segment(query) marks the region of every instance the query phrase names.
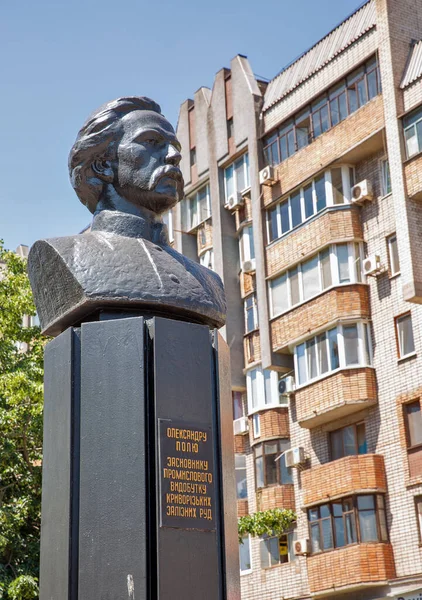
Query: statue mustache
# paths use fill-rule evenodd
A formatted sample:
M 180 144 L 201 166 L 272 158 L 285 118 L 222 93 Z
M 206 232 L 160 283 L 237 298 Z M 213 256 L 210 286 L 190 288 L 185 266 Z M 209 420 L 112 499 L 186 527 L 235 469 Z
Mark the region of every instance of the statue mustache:
M 164 177 L 169 177 L 173 179 L 178 183 L 183 186 L 183 181 L 182 174 L 180 169 L 172 165 L 167 165 L 159 168 L 154 172 L 150 181 L 150 190 L 153 190 L 156 186 L 160 179 Z

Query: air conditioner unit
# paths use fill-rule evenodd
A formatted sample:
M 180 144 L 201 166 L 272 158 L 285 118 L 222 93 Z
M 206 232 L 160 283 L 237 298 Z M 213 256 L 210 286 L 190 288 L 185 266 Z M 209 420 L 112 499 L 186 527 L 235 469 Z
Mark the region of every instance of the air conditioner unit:
M 236 192 L 228 197 L 226 207 L 228 210 L 232 210 L 243 205 L 244 200 L 243 197 L 240 192 Z
M 290 449 L 285 452 L 285 461 L 286 467 L 297 467 L 303 464 L 306 460 L 305 451 L 303 447 L 297 447 Z
M 363 271 L 364 275 L 368 276 L 372 276 L 376 275 L 380 273 L 382 268 L 380 256 L 376 254 L 367 257 L 363 261 Z
M 373 194 L 372 185 L 370 181 L 365 179 L 352 187 L 352 202 L 355 203 L 360 204 L 367 200 L 372 202 Z
M 294 543 L 294 554 L 297 556 L 303 555 L 307 555 L 311 553 L 311 548 L 310 539 L 308 538 L 303 538 L 305 539 L 296 540 Z
M 242 263 L 242 272 L 245 273 L 251 273 L 256 271 L 256 263 L 255 259 L 249 259 L 251 260 L 247 260 Z
M 279 380 L 278 385 L 278 390 L 280 395 L 286 395 L 292 393 L 294 390 L 294 377 L 292 376 L 288 376 Z
M 234 434 L 235 435 L 239 435 L 247 433 L 249 428 L 248 419 L 247 417 L 242 417 L 237 419 L 233 422 Z
M 259 172 L 259 179 L 260 185 L 271 185 L 274 181 L 274 171 L 273 166 L 269 165 L 263 169 Z

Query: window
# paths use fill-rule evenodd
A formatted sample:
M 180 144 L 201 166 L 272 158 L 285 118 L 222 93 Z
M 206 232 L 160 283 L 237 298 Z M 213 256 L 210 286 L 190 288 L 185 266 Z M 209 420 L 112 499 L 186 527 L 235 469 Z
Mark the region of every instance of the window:
M 248 154 L 246 153 L 224 170 L 224 175 L 226 202 L 227 202 L 230 196 L 241 192 L 250 187 L 249 178 L 249 165 Z
M 353 424 L 331 432 L 330 435 L 331 460 L 336 460 L 350 455 L 367 454 L 367 445 L 365 427 L 364 421 L 360 423 Z
M 399 358 L 402 358 L 412 354 L 415 352 L 412 324 L 411 318 L 411 314 L 410 312 L 406 314 L 395 318 L 396 324 L 396 329 L 398 345 L 398 350 Z
M 163 223 L 167 226 L 168 234 L 169 241 L 170 243 L 174 241 L 173 226 L 173 216 L 172 209 L 168 210 L 170 211 L 165 212 L 162 216 Z
M 244 227 L 240 235 L 239 243 L 240 255 L 240 259 L 242 263 L 245 261 L 250 260 L 255 258 L 254 246 L 253 235 L 253 230 L 252 226 Z
M 422 149 L 422 107 L 420 107 L 402 119 L 403 122 L 405 142 L 406 146 L 407 156 L 409 158 L 420 152 Z
M 381 187 L 383 196 L 390 194 L 392 190 L 391 185 L 391 180 L 389 163 L 388 159 L 382 159 L 381 162 Z
M 198 226 L 202 222 L 211 216 L 211 205 L 208 185 L 206 185 L 193 195 L 186 199 L 184 217 L 185 225 L 185 229 L 190 230 Z
M 419 537 L 420 543 L 422 540 L 422 496 L 416 496 L 415 499 L 415 504 L 417 519 L 418 525 Z
M 240 571 L 242 575 L 252 570 L 251 563 L 250 542 L 250 538 L 248 534 L 246 534 L 242 537 L 242 541 L 239 544 L 239 555 Z
M 276 278 L 269 281 L 269 292 L 271 317 L 278 316 L 301 302 L 305 302 L 321 293 L 329 287 L 359 282 L 362 278 L 361 269 L 361 257 L 363 253 L 363 245 L 355 243 L 335 244 L 321 251 L 313 257 L 289 270 Z
M 191 167 L 195 165 L 196 163 L 196 149 L 195 147 L 190 150 L 190 165 Z
M 399 257 L 398 253 L 397 238 L 395 233 L 386 238 L 387 242 L 388 254 L 389 260 L 390 272 L 392 276 L 398 274 L 400 271 Z
M 290 448 L 290 440 L 273 440 L 258 445 L 254 447 L 255 466 L 255 474 L 256 488 L 260 488 L 267 487 L 272 485 L 289 484 L 293 483 L 292 469 L 286 467 L 285 458 L 284 453 L 280 458 L 280 454 L 284 452 Z
M 214 250 L 210 249 L 206 251 L 199 257 L 200 263 L 200 264 L 212 270 L 214 270 L 214 260 L 213 251 Z
M 295 191 L 286 199 L 267 212 L 267 239 L 269 244 L 327 207 L 349 203 L 351 196 L 351 192 L 353 169 L 347 166 L 342 166 L 327 171 L 316 178 L 303 187 Z
M 283 161 L 296 152 L 310 143 L 317 137 L 340 122 L 381 92 L 380 76 L 377 59 L 374 55 L 362 66 L 354 71 L 347 77 L 319 97 L 309 106 L 302 110 L 269 134 L 263 139 L 264 153 L 267 164 L 275 165 Z
M 233 118 L 231 118 L 227 120 L 227 135 L 228 139 L 233 137 Z
M 258 328 L 258 317 L 256 299 L 255 293 L 247 298 L 244 302 L 245 324 L 245 332 L 248 333 Z
M 290 532 L 286 534 L 282 534 L 280 537 L 263 535 L 260 542 L 260 556 L 261 568 L 267 568 L 281 564 L 284 564 L 290 562 L 296 558 L 293 551 L 294 532 Z
M 237 499 L 247 499 L 247 486 L 246 463 L 246 456 L 242 454 L 235 454 L 235 469 L 236 485 L 236 489 Z
M 406 430 L 407 447 L 409 470 L 410 476 L 413 477 L 422 475 L 422 423 L 420 402 L 419 399 L 403 406 L 405 426 Z
M 295 372 L 298 385 L 303 385 L 337 369 L 356 366 L 366 366 L 371 364 L 370 337 L 369 329 L 367 323 L 356 323 L 352 325 L 340 325 L 318 335 L 295 347 Z
M 273 370 L 262 370 L 260 367 L 247 371 L 247 385 L 248 407 L 249 413 L 259 410 L 280 405 L 280 396 L 278 390 L 278 373 Z M 285 398 L 283 398 L 283 403 L 285 403 Z
M 242 392 L 233 391 L 232 393 L 233 405 L 233 416 L 234 420 L 236 420 L 243 417 L 244 415 L 243 396 Z
M 254 414 L 253 417 L 253 432 L 254 438 L 260 437 L 260 418 L 259 414 Z
M 321 552 L 335 548 L 357 543 L 370 542 L 382 542 L 388 540 L 385 511 L 385 504 L 383 495 L 359 495 L 341 499 L 316 507 L 308 509 L 308 520 L 313 553 Z

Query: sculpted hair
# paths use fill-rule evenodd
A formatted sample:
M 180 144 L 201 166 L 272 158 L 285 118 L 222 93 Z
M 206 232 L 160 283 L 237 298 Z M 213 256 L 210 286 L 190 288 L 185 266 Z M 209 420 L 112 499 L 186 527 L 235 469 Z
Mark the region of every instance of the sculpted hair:
M 109 160 L 115 157 L 117 147 L 121 136 L 117 134 L 119 120 L 125 115 L 132 111 L 139 110 L 149 110 L 161 114 L 161 108 L 157 103 L 146 97 L 122 97 L 103 105 L 90 116 L 78 133 L 76 140 L 70 152 L 68 161 L 70 179 L 73 187 L 82 203 L 87 206 L 91 213 L 94 213 L 104 184 L 92 169 L 92 165 L 95 160 Z

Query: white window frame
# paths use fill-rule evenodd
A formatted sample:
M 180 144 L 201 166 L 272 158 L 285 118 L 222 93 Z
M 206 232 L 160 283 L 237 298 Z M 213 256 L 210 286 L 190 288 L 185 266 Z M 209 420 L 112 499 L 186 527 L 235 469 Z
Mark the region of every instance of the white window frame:
M 342 247 L 343 243 L 333 244 L 327 247 L 323 248 L 317 253 L 273 278 L 268 281 L 268 293 L 270 309 L 270 318 L 275 318 L 305 303 L 309 302 L 320 295 L 334 288 L 359 283 L 364 283 L 364 276 L 361 269 L 359 277 L 358 268 L 358 260 L 360 265 L 362 265 L 364 254 L 363 244 L 358 242 L 345 242 L 348 249 L 348 264 L 350 279 L 351 281 L 340 283 L 339 274 L 338 245 Z M 319 291 L 305 300 L 304 295 L 303 277 L 302 270 L 304 264 L 316 257 L 318 257 L 318 267 Z M 287 284 L 288 308 L 281 312 L 275 313 L 273 300 L 272 283 L 282 277 L 287 274 Z M 330 257 L 331 285 L 323 288 L 321 254 L 329 247 Z M 290 272 L 297 268 L 298 272 L 299 295 L 300 301 L 293 305 L 292 302 L 292 294 L 290 278 Z M 356 254 L 356 244 L 358 244 L 359 251 L 359 255 Z
M 209 269 L 214 270 L 214 256 L 213 249 L 209 247 L 199 258 L 200 264 L 205 267 Z
M 244 299 L 244 310 L 245 330 L 245 334 L 248 334 L 258 329 L 258 316 L 257 305 L 256 294 L 254 293 Z M 252 300 L 253 322 L 253 328 L 248 330 L 248 317 L 247 302 Z
M 280 566 L 288 564 L 296 560 L 296 556 L 294 555 L 293 544 L 296 539 L 296 531 L 289 531 L 284 533 L 277 536 L 272 535 L 267 538 L 261 537 L 259 541 L 260 547 L 259 545 L 260 565 L 261 569 L 269 569 Z M 275 538 L 278 540 L 283 534 L 287 539 L 287 547 L 288 549 L 287 554 L 288 560 L 283 563 L 279 562 L 274 565 L 269 564 L 271 563 L 270 552 L 268 552 L 268 566 L 262 566 L 261 560 L 262 554 L 261 544 L 265 544 L 266 539 Z
M 395 239 L 395 241 L 397 248 L 397 254 L 398 252 L 397 239 L 397 235 L 395 231 L 394 233 L 386 237 L 388 252 L 389 264 L 390 268 L 391 276 L 394 276 L 400 274 L 400 265 L 401 264 L 395 265 L 394 255 L 392 249 L 392 240 Z M 397 270 L 396 269 L 395 271 L 396 267 L 398 267 Z
M 249 159 L 248 152 L 247 152 L 234 161 L 224 169 L 224 181 L 225 199 L 227 204 L 229 195 L 227 188 L 227 183 L 228 179 L 227 174 L 228 170 L 232 168 L 233 170 L 233 194 L 241 193 L 250 188 L 249 167 Z M 241 160 L 243 161 L 244 180 L 246 185 L 243 189 L 238 189 L 236 169 L 235 165 Z
M 254 251 L 252 256 L 251 248 L 254 247 L 253 233 L 253 229 L 252 225 L 246 225 L 240 233 L 239 242 L 240 257 L 241 263 L 255 258 L 255 253 Z M 252 239 L 252 244 L 250 243 Z
M 399 355 L 398 358 L 400 360 L 412 356 L 416 355 L 415 340 L 411 311 L 395 317 L 395 325 L 397 338 L 398 350 Z M 399 326 L 399 322 L 404 320 L 406 318 L 410 319 L 411 332 L 412 331 L 413 350 L 405 354 L 403 354 L 402 342 L 401 339 Z
M 270 373 L 270 381 L 271 399 L 266 399 L 265 381 L 264 372 L 261 366 L 257 366 L 246 373 L 247 386 L 248 416 L 259 411 L 282 406 L 280 402 L 280 396 L 278 392 L 278 373 L 273 370 L 269 370 L 266 372 Z M 252 377 L 255 372 L 256 378 L 257 399 L 256 406 L 253 406 L 252 389 Z
M 380 169 L 381 189 L 383 197 L 392 194 L 391 183 L 391 172 L 388 157 L 383 157 L 385 158 L 380 159 Z M 390 182 L 390 189 L 388 192 L 387 179 L 387 167 L 388 169 L 388 174 Z
M 260 417 L 259 413 L 255 413 L 252 418 L 253 426 L 253 434 L 254 438 L 256 438 L 260 437 L 261 433 L 260 426 Z
M 197 228 L 200 224 L 204 222 L 211 217 L 211 202 L 209 189 L 209 185 L 207 184 L 200 188 L 193 194 L 186 198 L 185 202 L 186 212 L 186 226 L 187 232 Z M 202 219 L 199 210 L 199 195 L 205 188 L 206 194 L 207 215 Z M 196 212 L 198 220 L 196 224 L 192 224 L 193 214 L 194 212 L 192 208 L 192 204 L 196 204 Z
M 240 576 L 246 575 L 252 573 L 253 569 L 252 557 L 251 544 L 251 537 L 249 534 L 245 534 L 242 536 L 245 540 L 246 538 L 248 539 L 249 557 L 250 569 L 241 570 L 240 551 L 240 541 L 239 544 L 239 560 Z
M 337 372 L 344 370 L 360 368 L 372 367 L 373 358 L 370 325 L 364 321 L 356 321 L 349 323 L 339 324 L 335 327 L 332 327 L 308 338 L 295 345 L 294 350 L 294 362 L 296 389 L 304 387 L 315 382 L 323 379 Z M 326 343 L 328 370 L 323 373 L 319 373 L 319 362 L 317 359 L 317 366 L 318 376 L 311 378 L 309 376 L 309 365 L 307 343 L 324 333 L 326 333 Z M 357 324 L 358 356 L 358 363 L 351 365 L 346 364 L 343 327 L 353 326 Z M 328 334 L 332 329 L 337 329 L 337 338 L 339 367 L 333 369 L 331 365 L 331 359 Z M 304 364 L 306 376 L 305 382 L 300 382 L 299 374 L 298 353 L 298 348 L 304 344 L 305 354 Z M 368 344 L 366 347 L 366 335 L 368 340 Z M 369 355 L 367 357 L 367 348 Z
M 404 139 L 406 150 L 406 155 L 408 159 L 409 159 L 418 154 L 422 151 L 422 147 L 419 147 L 419 142 L 417 128 L 417 124 L 422 121 L 422 116 L 421 107 L 420 107 L 414 111 L 417 116 L 418 112 L 421 116 L 418 118 L 409 125 L 405 127 L 403 126 Z M 410 154 L 408 145 L 406 137 L 406 132 L 411 130 L 413 128 L 413 134 L 412 138 L 416 138 L 416 143 L 417 149 Z M 406 117 L 411 116 L 411 112 L 410 115 L 406 115 Z
M 293 190 L 287 198 L 283 198 L 276 206 L 277 237 L 270 241 L 270 214 L 274 209 L 267 211 L 266 220 L 267 245 L 271 244 L 288 234 L 329 207 L 341 207 L 351 203 L 352 196 L 351 192 L 350 169 L 354 169 L 352 165 L 340 165 L 331 168 L 341 168 L 344 203 L 334 204 L 334 192 L 332 186 L 331 169 L 324 171 L 325 185 L 326 206 L 317 212 L 317 197 L 316 193 L 315 182 L 321 175 L 315 177 L 310 181 L 303 185 L 299 189 Z M 291 197 L 296 195 L 299 190 L 300 196 L 300 202 L 301 222 L 293 227 L 292 222 L 292 216 Z M 312 186 L 313 210 L 313 215 L 306 217 L 304 190 L 310 183 Z M 286 232 L 282 233 L 281 215 L 281 205 L 287 201 L 288 206 L 289 222 L 290 227 Z
M 163 214 L 163 222 L 167 225 L 168 231 L 168 235 L 169 241 L 170 243 L 174 241 L 173 222 L 173 213 L 172 209 L 169 209 L 168 211 Z
M 245 453 L 236 453 L 235 456 L 235 472 L 238 471 L 244 471 L 245 473 L 246 487 L 246 498 L 239 498 L 237 494 L 237 481 L 236 484 L 236 499 L 239 500 L 247 500 L 248 496 L 247 474 L 246 455 Z M 236 456 L 244 457 L 245 461 L 245 465 L 244 467 L 240 467 L 236 466 Z

